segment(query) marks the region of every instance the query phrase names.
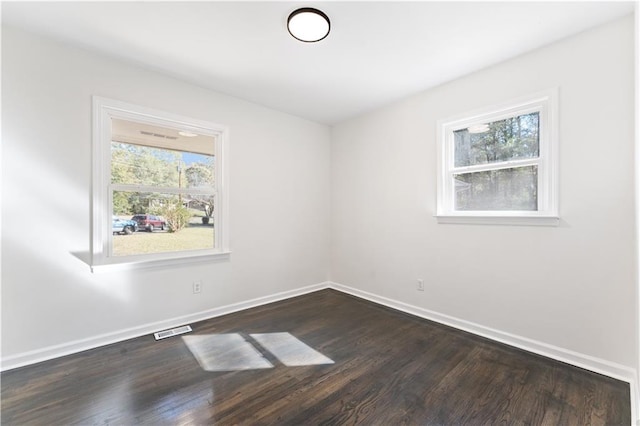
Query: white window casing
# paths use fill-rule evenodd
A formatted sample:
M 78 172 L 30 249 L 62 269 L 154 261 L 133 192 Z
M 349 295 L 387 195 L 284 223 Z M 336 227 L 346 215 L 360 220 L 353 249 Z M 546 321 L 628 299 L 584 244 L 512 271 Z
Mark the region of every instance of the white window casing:
M 486 108 L 439 121 L 437 127 L 437 206 L 436 217 L 439 223 L 502 224 L 507 225 L 559 225 L 558 208 L 558 101 L 557 88 L 499 105 Z M 535 112 L 539 113 L 539 157 L 515 159 L 460 167 L 455 166 L 454 157 L 455 153 L 454 132 L 471 127 L 480 123 L 489 123 Z M 530 210 L 457 210 L 455 206 L 454 174 L 507 169 L 528 166 L 537 166 L 537 209 Z
M 201 120 L 194 119 L 110 99 L 94 96 L 93 103 L 92 223 L 91 244 L 91 268 L 93 272 L 167 266 L 190 263 L 208 262 L 226 259 L 230 257 L 229 236 L 229 213 L 228 192 L 229 172 L 228 168 L 229 132 L 227 127 Z M 162 187 L 145 185 L 117 184 L 111 182 L 111 159 L 112 119 L 119 119 L 159 126 L 215 137 L 215 187 L 206 189 Z M 213 218 L 215 226 L 213 249 L 188 250 L 121 256 L 114 256 L 112 252 L 112 193 L 119 190 L 123 191 L 176 193 L 215 196 L 216 201 Z

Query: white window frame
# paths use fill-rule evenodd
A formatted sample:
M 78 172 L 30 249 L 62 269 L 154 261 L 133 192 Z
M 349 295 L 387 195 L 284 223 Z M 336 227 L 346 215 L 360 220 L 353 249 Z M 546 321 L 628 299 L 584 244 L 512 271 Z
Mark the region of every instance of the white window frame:
M 228 159 L 229 143 L 228 128 L 211 122 L 189 118 L 170 113 L 106 98 L 93 96 L 93 160 L 92 213 L 91 268 L 93 272 L 171 266 L 207 262 L 229 258 L 231 251 L 229 247 Z M 111 252 L 113 207 L 111 198 L 113 190 L 123 189 L 132 190 L 135 186 L 111 184 L 111 121 L 116 118 L 187 131 L 216 138 L 215 196 L 216 202 L 213 219 L 215 226 L 213 249 L 207 249 L 123 256 L 113 256 Z M 165 192 L 176 192 L 176 188 L 158 188 Z
M 540 225 L 555 226 L 559 225 L 558 205 L 558 89 L 553 89 L 508 102 L 467 113 L 447 119 L 438 121 L 437 148 L 437 198 L 436 217 L 439 223 L 460 223 L 514 225 Z M 534 159 L 511 160 L 502 162 L 460 167 L 454 166 L 454 132 L 476 124 L 492 122 L 533 112 L 539 112 L 539 157 Z M 534 211 L 467 211 L 455 210 L 455 201 L 454 174 L 511 168 L 515 166 L 527 166 L 538 165 L 538 209 Z

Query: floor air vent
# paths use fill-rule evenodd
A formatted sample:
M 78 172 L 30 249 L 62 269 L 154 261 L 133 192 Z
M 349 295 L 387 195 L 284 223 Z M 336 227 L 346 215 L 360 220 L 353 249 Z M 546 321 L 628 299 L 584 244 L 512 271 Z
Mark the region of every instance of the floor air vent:
M 158 332 L 154 333 L 155 340 L 159 340 L 177 335 L 186 333 L 192 331 L 191 327 L 188 324 L 187 326 L 183 326 L 168 330 Z

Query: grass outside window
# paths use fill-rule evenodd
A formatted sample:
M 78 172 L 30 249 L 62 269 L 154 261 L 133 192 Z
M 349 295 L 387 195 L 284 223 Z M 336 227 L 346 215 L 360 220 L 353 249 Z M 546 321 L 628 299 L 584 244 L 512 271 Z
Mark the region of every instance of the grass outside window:
M 191 219 L 188 226 L 175 233 L 157 230 L 152 232 L 141 230 L 131 235 L 113 235 L 113 256 L 119 256 L 171 252 L 188 250 L 211 249 L 214 247 L 214 227 L 211 223 L 206 225 L 201 223 L 201 217 Z

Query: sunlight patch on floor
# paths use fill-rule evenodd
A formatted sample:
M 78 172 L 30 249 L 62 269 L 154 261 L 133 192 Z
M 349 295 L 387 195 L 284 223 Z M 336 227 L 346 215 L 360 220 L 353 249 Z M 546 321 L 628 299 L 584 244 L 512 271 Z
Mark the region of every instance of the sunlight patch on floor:
M 183 336 L 182 338 L 202 368 L 206 371 L 228 371 L 272 368 L 273 366 L 252 344 L 247 342 L 240 334 L 234 333 L 232 334 L 218 334 L 196 335 Z
M 286 366 L 301 366 L 312 365 L 333 364 L 334 361 L 310 347 L 289 333 L 285 332 L 275 333 L 249 334 L 250 336 L 258 342 L 261 346 L 267 350 Z
M 260 350 L 268 352 L 279 361 L 287 367 L 333 364 L 334 361 L 310 347 L 286 331 L 278 333 L 262 333 L 252 334 L 245 338 L 240 333 L 191 335 L 183 336 L 183 340 L 203 370 L 215 372 L 220 371 L 232 371 L 273 368 L 274 366 L 269 360 L 264 357 Z

